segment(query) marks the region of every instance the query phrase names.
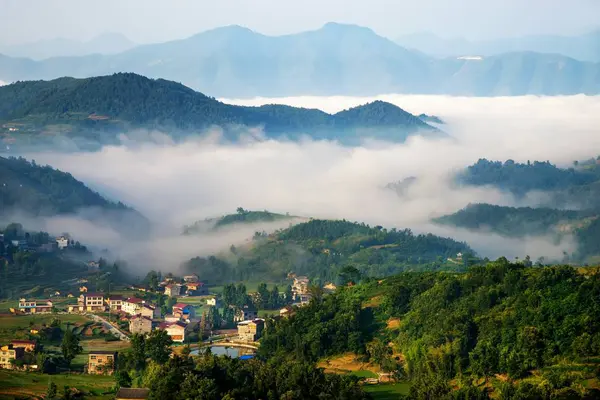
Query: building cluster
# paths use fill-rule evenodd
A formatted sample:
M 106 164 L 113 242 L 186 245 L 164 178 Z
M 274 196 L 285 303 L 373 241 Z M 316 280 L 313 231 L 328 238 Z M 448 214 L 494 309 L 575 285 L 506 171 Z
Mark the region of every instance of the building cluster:
M 307 304 L 311 301 L 312 296 L 309 289 L 310 281 L 308 277 L 304 276 L 294 276 L 293 278 L 292 291 L 294 303 L 296 305 L 302 305 Z
M 40 244 L 32 240 L 28 234 L 24 237 L 17 239 L 7 239 L 4 234 L 0 234 L 0 242 L 6 247 L 11 246 L 23 252 L 31 252 L 50 253 L 65 249 L 73 245 L 74 242 L 68 238 L 63 236 L 56 238 L 52 241 Z
M 35 341 L 27 340 L 13 340 L 9 345 L 0 346 L 0 368 L 3 369 L 37 369 L 37 365 L 23 365 L 19 367 L 20 362 L 25 358 L 26 353 L 31 353 L 35 352 L 37 345 Z

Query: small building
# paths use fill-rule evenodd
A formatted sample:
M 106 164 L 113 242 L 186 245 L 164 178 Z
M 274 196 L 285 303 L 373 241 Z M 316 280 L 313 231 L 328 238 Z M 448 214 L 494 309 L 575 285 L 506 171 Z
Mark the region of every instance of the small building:
M 237 328 L 238 332 L 238 336 L 241 341 L 253 342 L 259 339 L 262 335 L 264 328 L 264 323 L 265 323 L 263 319 L 253 319 L 255 320 L 243 321 L 238 323 Z
M 18 361 L 24 357 L 25 349 L 21 347 L 14 347 L 12 344 L 0 347 L 0 368 L 5 369 L 11 369 L 16 368 L 12 360 Z
M 183 278 L 186 283 L 192 283 L 197 282 L 199 281 L 199 277 L 195 274 L 191 274 L 193 275 L 187 275 L 183 277 Z
M 108 307 L 111 311 L 117 311 L 121 310 L 123 301 L 123 297 L 120 295 L 109 295 L 105 300 Z
M 105 311 L 104 299 L 104 295 L 101 293 L 92 293 L 88 292 L 80 295 L 78 299 L 78 306 L 81 311 Z
M 81 286 L 79 289 L 80 293 L 87 293 L 88 291 L 88 287 L 86 286 Z
M 146 388 L 121 388 L 117 391 L 115 399 L 118 400 L 144 400 L 149 398 L 150 393 L 150 389 Z
M 101 374 L 112 375 L 114 372 L 116 364 L 116 360 L 118 353 L 111 351 L 90 351 L 88 358 L 88 367 L 87 372 L 90 374 Z
M 193 296 L 199 296 L 208 295 L 208 289 L 204 283 L 202 282 L 190 282 L 185 284 L 187 289 L 186 294 Z
M 186 304 L 182 303 L 176 303 L 172 308 L 172 313 L 174 316 L 178 316 L 180 319 L 189 321 L 190 320 L 195 317 L 195 308 L 191 305 Z
M 132 316 L 129 322 L 129 331 L 133 334 L 137 333 L 140 334 L 149 334 L 152 329 L 152 319 L 145 316 L 140 315 Z
M 297 300 L 300 295 L 308 293 L 309 282 L 310 282 L 308 278 L 305 276 L 298 276 L 300 277 L 295 277 L 292 286 L 292 291 L 295 299 Z
M 140 312 L 141 315 L 147 317 L 151 319 L 157 319 L 161 317 L 161 309 L 153 305 L 145 303 L 141 305 Z
M 29 314 L 44 313 L 51 313 L 53 306 L 53 302 L 49 300 L 29 300 L 22 297 L 19 301 L 19 311 Z
M 63 249 L 67 248 L 69 245 L 69 239 L 63 236 L 56 238 L 56 241 L 58 248 L 62 250 Z
M 172 297 L 180 296 L 181 292 L 181 285 L 177 284 L 169 284 L 165 286 L 165 295 Z
M 12 340 L 11 344 L 12 344 L 13 348 L 23 348 L 25 352 L 35 352 L 36 346 L 36 341 L 28 340 Z
M 159 325 L 159 329 L 165 330 L 174 342 L 179 342 L 181 343 L 185 341 L 186 328 L 187 326 L 186 324 L 180 321 L 175 322 L 164 322 Z
M 295 314 L 295 312 L 294 308 L 288 305 L 280 309 L 279 313 L 280 317 L 285 318 L 289 317 Z
M 245 305 L 242 309 L 238 309 L 235 314 L 234 317 L 234 322 L 239 322 L 251 320 L 258 318 L 258 314 L 257 310 L 252 307 Z
M 145 302 L 145 301 L 139 298 L 134 297 L 130 297 L 123 301 L 122 300 L 121 310 L 126 313 L 132 315 L 140 314 L 142 306 Z
M 337 286 L 335 284 L 331 283 L 327 283 L 323 288 L 324 290 L 329 291 L 331 292 L 336 290 L 337 288 Z
M 221 302 L 215 297 L 205 300 L 207 305 L 219 308 L 221 306 Z

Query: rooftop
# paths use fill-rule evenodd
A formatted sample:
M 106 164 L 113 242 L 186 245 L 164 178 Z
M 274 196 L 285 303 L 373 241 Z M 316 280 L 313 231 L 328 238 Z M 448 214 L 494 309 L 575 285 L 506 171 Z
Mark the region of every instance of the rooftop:
M 104 293 L 98 292 L 86 292 L 88 293 L 83 293 L 83 296 L 86 297 L 103 297 L 104 295 Z
M 109 300 L 113 300 L 115 301 L 119 300 L 123 300 L 123 296 L 121 295 L 109 295 L 108 298 Z
M 186 307 L 190 306 L 190 305 L 183 303 L 177 303 L 173 305 L 173 308 L 180 308 L 182 309 Z
M 147 399 L 150 393 L 150 389 L 144 388 L 120 388 L 116 395 L 116 399 Z
M 130 303 L 141 303 L 145 300 L 139 298 L 133 297 L 131 297 L 126 300 L 126 301 Z

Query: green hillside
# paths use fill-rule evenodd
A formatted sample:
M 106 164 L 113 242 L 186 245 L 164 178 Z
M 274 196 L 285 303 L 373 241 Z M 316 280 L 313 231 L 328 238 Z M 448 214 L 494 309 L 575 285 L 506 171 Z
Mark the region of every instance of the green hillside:
M 424 131 L 434 135 L 442 133 L 418 118 L 391 104 L 378 101 L 333 114 L 328 114 L 319 110 L 277 105 L 267 105 L 259 107 L 247 107 L 225 104 L 181 84 L 161 79 L 154 80 L 130 73 L 119 73 L 113 75 L 82 79 L 62 78 L 51 81 L 28 81 L 0 87 L 0 121 L 3 125 L 4 142 L 24 141 L 23 134 L 32 134 L 42 140 L 62 135 L 70 137 L 82 136 L 92 140 L 109 141 L 116 140 L 116 135 L 126 129 L 141 128 L 165 130 L 176 137 L 192 132 L 197 134 L 203 130 L 216 125 L 224 128 L 226 135 L 235 135 L 240 126 L 253 127 L 262 127 L 269 137 L 285 136 L 295 138 L 306 135 L 316 138 L 337 139 L 341 141 L 380 136 L 396 141 L 403 141 L 409 135 Z
M 183 229 L 183 234 L 187 235 L 199 233 L 207 229 L 217 229 L 231 225 L 238 224 L 248 224 L 257 223 L 272 222 L 297 218 L 288 214 L 280 214 L 267 211 L 256 211 L 246 210 L 240 207 L 237 210 L 235 214 L 228 214 L 218 218 L 211 218 L 201 221 L 197 221 L 190 225 L 186 225 Z
M 597 314 L 600 309 L 600 275 L 591 270 L 585 276 L 569 266 L 527 268 L 522 264 L 512 264 L 503 258 L 484 266 L 471 267 L 465 274 L 431 273 L 406 273 L 380 280 L 366 280 L 357 286 L 338 289 L 334 294 L 316 298 L 308 305 L 298 309 L 293 317 L 271 321 L 261 342 L 259 355 L 277 363 L 289 359 L 314 362 L 325 368 L 335 365 L 338 356 L 353 354 L 364 370 L 352 373 L 360 376 L 359 372 L 380 371 L 388 372 L 410 386 L 409 399 L 590 399 L 599 397 L 600 331 Z
M 385 276 L 404 271 L 427 270 L 460 270 L 465 266 L 447 262 L 447 258 L 454 257 L 460 252 L 466 254 L 474 254 L 467 244 L 429 234 L 414 234 L 409 230 L 386 229 L 379 226 L 375 227 L 343 220 L 311 220 L 282 230 L 270 235 L 264 232 L 256 232 L 252 243 L 245 246 L 231 247 L 230 251 L 207 258 L 199 257 L 192 259 L 182 266 L 183 271 L 195 273 L 210 283 L 220 283 L 228 281 L 246 280 L 255 281 L 261 280 L 275 282 L 285 279 L 289 271 L 325 281 L 338 281 L 343 270 L 352 266 L 363 276 Z

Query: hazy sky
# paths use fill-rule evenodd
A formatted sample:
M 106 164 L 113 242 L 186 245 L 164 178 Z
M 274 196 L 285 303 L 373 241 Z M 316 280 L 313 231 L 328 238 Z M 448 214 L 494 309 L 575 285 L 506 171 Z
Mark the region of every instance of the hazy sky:
M 0 0 L 0 44 L 15 44 L 47 38 L 62 37 L 86 40 L 105 32 L 121 32 L 138 43 L 164 41 L 186 37 L 213 27 L 235 24 L 246 26 L 266 34 L 282 34 L 317 28 L 329 21 L 352 23 L 368 26 L 383 35 L 394 38 L 402 34 L 425 31 L 430 31 L 445 37 L 463 36 L 473 39 L 480 39 L 542 33 L 577 34 L 600 27 L 600 0 L 594 0 L 417 0 L 156 0 Z

